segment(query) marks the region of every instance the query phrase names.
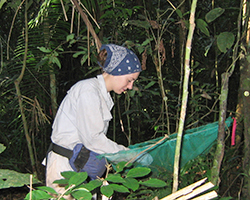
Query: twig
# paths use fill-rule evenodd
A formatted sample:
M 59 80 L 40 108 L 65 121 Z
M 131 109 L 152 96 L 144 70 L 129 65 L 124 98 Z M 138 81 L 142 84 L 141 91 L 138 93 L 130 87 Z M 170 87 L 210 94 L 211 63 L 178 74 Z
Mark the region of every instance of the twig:
M 166 133 L 165 135 L 161 140 L 157 141 L 157 142 L 146 149 L 142 151 L 133 158 L 126 163 L 125 166 L 126 166 L 130 163 L 134 161 L 137 157 L 146 151 L 152 148 L 163 141 L 167 138 L 169 138 L 169 137 Z
M 32 200 L 32 173 L 30 176 L 30 198 L 28 199 Z
M 67 15 L 65 9 L 64 5 L 62 0 L 60 0 L 62 7 L 65 18 L 66 21 L 68 21 Z
M 18 12 L 22 5 L 25 1 L 26 0 L 23 0 L 17 9 L 13 18 L 10 30 L 8 37 L 7 44 L 7 60 L 9 60 L 9 44 L 12 31 L 12 30 L 14 26 L 14 22 L 16 18 Z
M 63 192 L 58 198 L 58 200 L 60 200 L 65 194 L 65 193 L 77 185 L 72 184 L 74 185 L 72 185 Z

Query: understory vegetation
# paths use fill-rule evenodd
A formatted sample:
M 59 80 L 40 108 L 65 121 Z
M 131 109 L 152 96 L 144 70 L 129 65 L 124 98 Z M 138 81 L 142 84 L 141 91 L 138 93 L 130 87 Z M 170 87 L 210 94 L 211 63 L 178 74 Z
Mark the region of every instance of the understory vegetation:
M 166 1 L 124 0 L 83 0 L 77 1 L 82 11 L 90 22 L 91 27 L 84 22 L 83 16 L 71 0 L 0 0 L 0 17 L 1 21 L 0 36 L 0 110 L 0 170 L 9 170 L 0 176 L 0 192 L 9 197 L 13 187 L 22 188 L 26 196 L 30 189 L 25 185 L 30 185 L 29 174 L 34 176 L 34 186 L 44 186 L 45 169 L 42 163 L 50 142 L 51 128 L 58 106 L 71 86 L 80 80 L 95 76 L 101 72 L 96 59 L 99 50 L 93 31 L 102 44 L 112 43 L 125 46 L 133 50 L 141 60 L 143 69 L 132 90 L 120 95 L 112 94 L 115 105 L 112 111 L 113 118 L 109 126 L 108 137 L 116 142 L 127 146 L 178 133 L 182 124 L 184 131 L 200 127 L 217 121 L 223 125 L 223 130 L 218 130 L 218 138 L 207 152 L 191 160 L 183 167 L 178 169 L 178 190 L 206 177 L 214 183 L 219 199 L 250 199 L 249 144 L 250 139 L 249 96 L 250 85 L 249 52 L 249 2 L 242 0 L 238 1 L 230 0 L 211 1 L 201 0 L 196 1 L 194 16 L 195 29 L 190 40 L 190 31 L 192 26 L 190 22 L 191 8 L 195 0 Z M 174 173 L 165 171 L 157 174 L 157 181 L 153 177 L 141 175 L 141 186 L 135 189 L 133 184 L 124 190 L 120 188 L 113 191 L 121 192 L 124 199 L 152 199 L 157 196 L 161 198 L 172 193 L 174 178 Z M 225 119 L 232 117 L 237 126 L 234 138 L 232 126 L 225 128 Z M 18 184 L 9 177 L 18 176 L 14 172 L 21 173 Z M 151 179 L 155 180 L 154 186 L 142 183 Z M 187 94 L 187 105 L 183 105 L 183 94 Z M 114 181 L 123 181 L 127 178 L 125 174 Z M 187 91 L 185 91 L 185 78 L 188 79 Z M 193 41 L 191 47 L 187 48 L 188 41 Z M 111 170 L 108 175 L 116 174 L 115 170 Z M 191 75 L 185 75 L 188 67 Z M 91 189 L 100 187 L 99 183 Z M 105 191 L 108 197 L 111 191 Z M 190 49 L 190 56 L 186 55 Z M 136 169 L 131 166 L 130 170 Z

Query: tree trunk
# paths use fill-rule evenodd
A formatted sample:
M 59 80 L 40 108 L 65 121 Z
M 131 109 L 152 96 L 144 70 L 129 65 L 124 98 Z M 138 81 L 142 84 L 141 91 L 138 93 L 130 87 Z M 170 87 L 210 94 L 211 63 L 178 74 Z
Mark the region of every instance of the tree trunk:
M 244 120 L 243 118 L 244 128 L 244 151 L 243 168 L 245 176 L 245 178 L 243 194 L 244 199 L 250 199 L 250 112 L 249 114 L 250 106 L 250 47 L 249 43 L 250 35 L 249 37 L 250 32 L 249 28 L 250 26 L 249 18 L 247 21 L 246 19 L 247 31 L 248 29 L 247 34 L 245 42 L 246 51 L 247 51 L 245 56 L 242 60 L 242 62 L 240 74 L 241 75 L 240 82 L 240 87 L 239 91 L 242 98 L 243 108 L 243 112 Z M 249 7 L 248 5 L 248 9 L 249 11 Z
M 219 177 L 221 165 L 224 155 L 225 143 L 224 138 L 225 140 L 225 123 L 227 107 L 228 87 L 229 78 L 230 76 L 228 72 L 226 72 L 221 75 L 222 77 L 222 82 L 220 100 L 220 104 L 219 121 L 218 136 L 217 140 L 217 144 L 214 158 L 213 165 L 211 172 L 211 182 L 215 185 L 219 185 Z

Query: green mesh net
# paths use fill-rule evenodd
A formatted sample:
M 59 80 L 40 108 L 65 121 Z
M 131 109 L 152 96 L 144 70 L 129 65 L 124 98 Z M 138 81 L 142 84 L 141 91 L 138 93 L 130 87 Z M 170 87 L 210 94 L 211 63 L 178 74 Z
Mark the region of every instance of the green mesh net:
M 176 141 L 177 134 L 173 134 L 169 136 L 169 137 L 157 144 L 155 144 L 164 138 L 161 137 L 144 142 L 129 146 L 130 150 L 125 151 L 121 151 L 117 153 L 109 154 L 103 154 L 99 157 L 105 157 L 111 164 L 116 164 L 122 161 L 127 162 L 134 158 L 136 158 L 134 162 L 134 167 L 141 166 L 146 166 L 151 168 L 152 172 L 163 173 L 161 172 L 166 172 L 173 173 L 174 160 Z M 215 142 L 217 138 L 218 132 L 218 122 L 214 122 L 206 125 L 201 126 L 197 128 L 190 129 L 185 131 L 183 135 L 181 152 L 180 163 L 181 168 L 188 162 L 194 159 L 200 155 L 205 154 L 209 151 Z M 226 121 L 225 129 L 231 126 L 233 120 L 230 116 Z M 148 150 L 145 149 L 151 148 Z M 146 150 L 145 152 L 142 151 Z

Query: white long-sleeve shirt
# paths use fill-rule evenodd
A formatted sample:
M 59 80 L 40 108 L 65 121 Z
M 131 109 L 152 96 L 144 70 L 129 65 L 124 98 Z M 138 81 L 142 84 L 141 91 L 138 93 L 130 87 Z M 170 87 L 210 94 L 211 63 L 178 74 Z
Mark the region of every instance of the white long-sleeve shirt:
M 51 138 L 52 142 L 56 144 L 72 150 L 76 144 L 81 143 L 88 149 L 100 154 L 103 153 L 114 153 L 126 149 L 123 145 L 119 145 L 106 137 L 109 121 L 112 119 L 111 110 L 114 104 L 109 92 L 107 92 L 104 79 L 102 75 L 98 75 L 96 78 L 92 78 L 80 81 L 73 86 L 68 92 L 61 104 L 57 112 L 52 128 L 53 129 Z

